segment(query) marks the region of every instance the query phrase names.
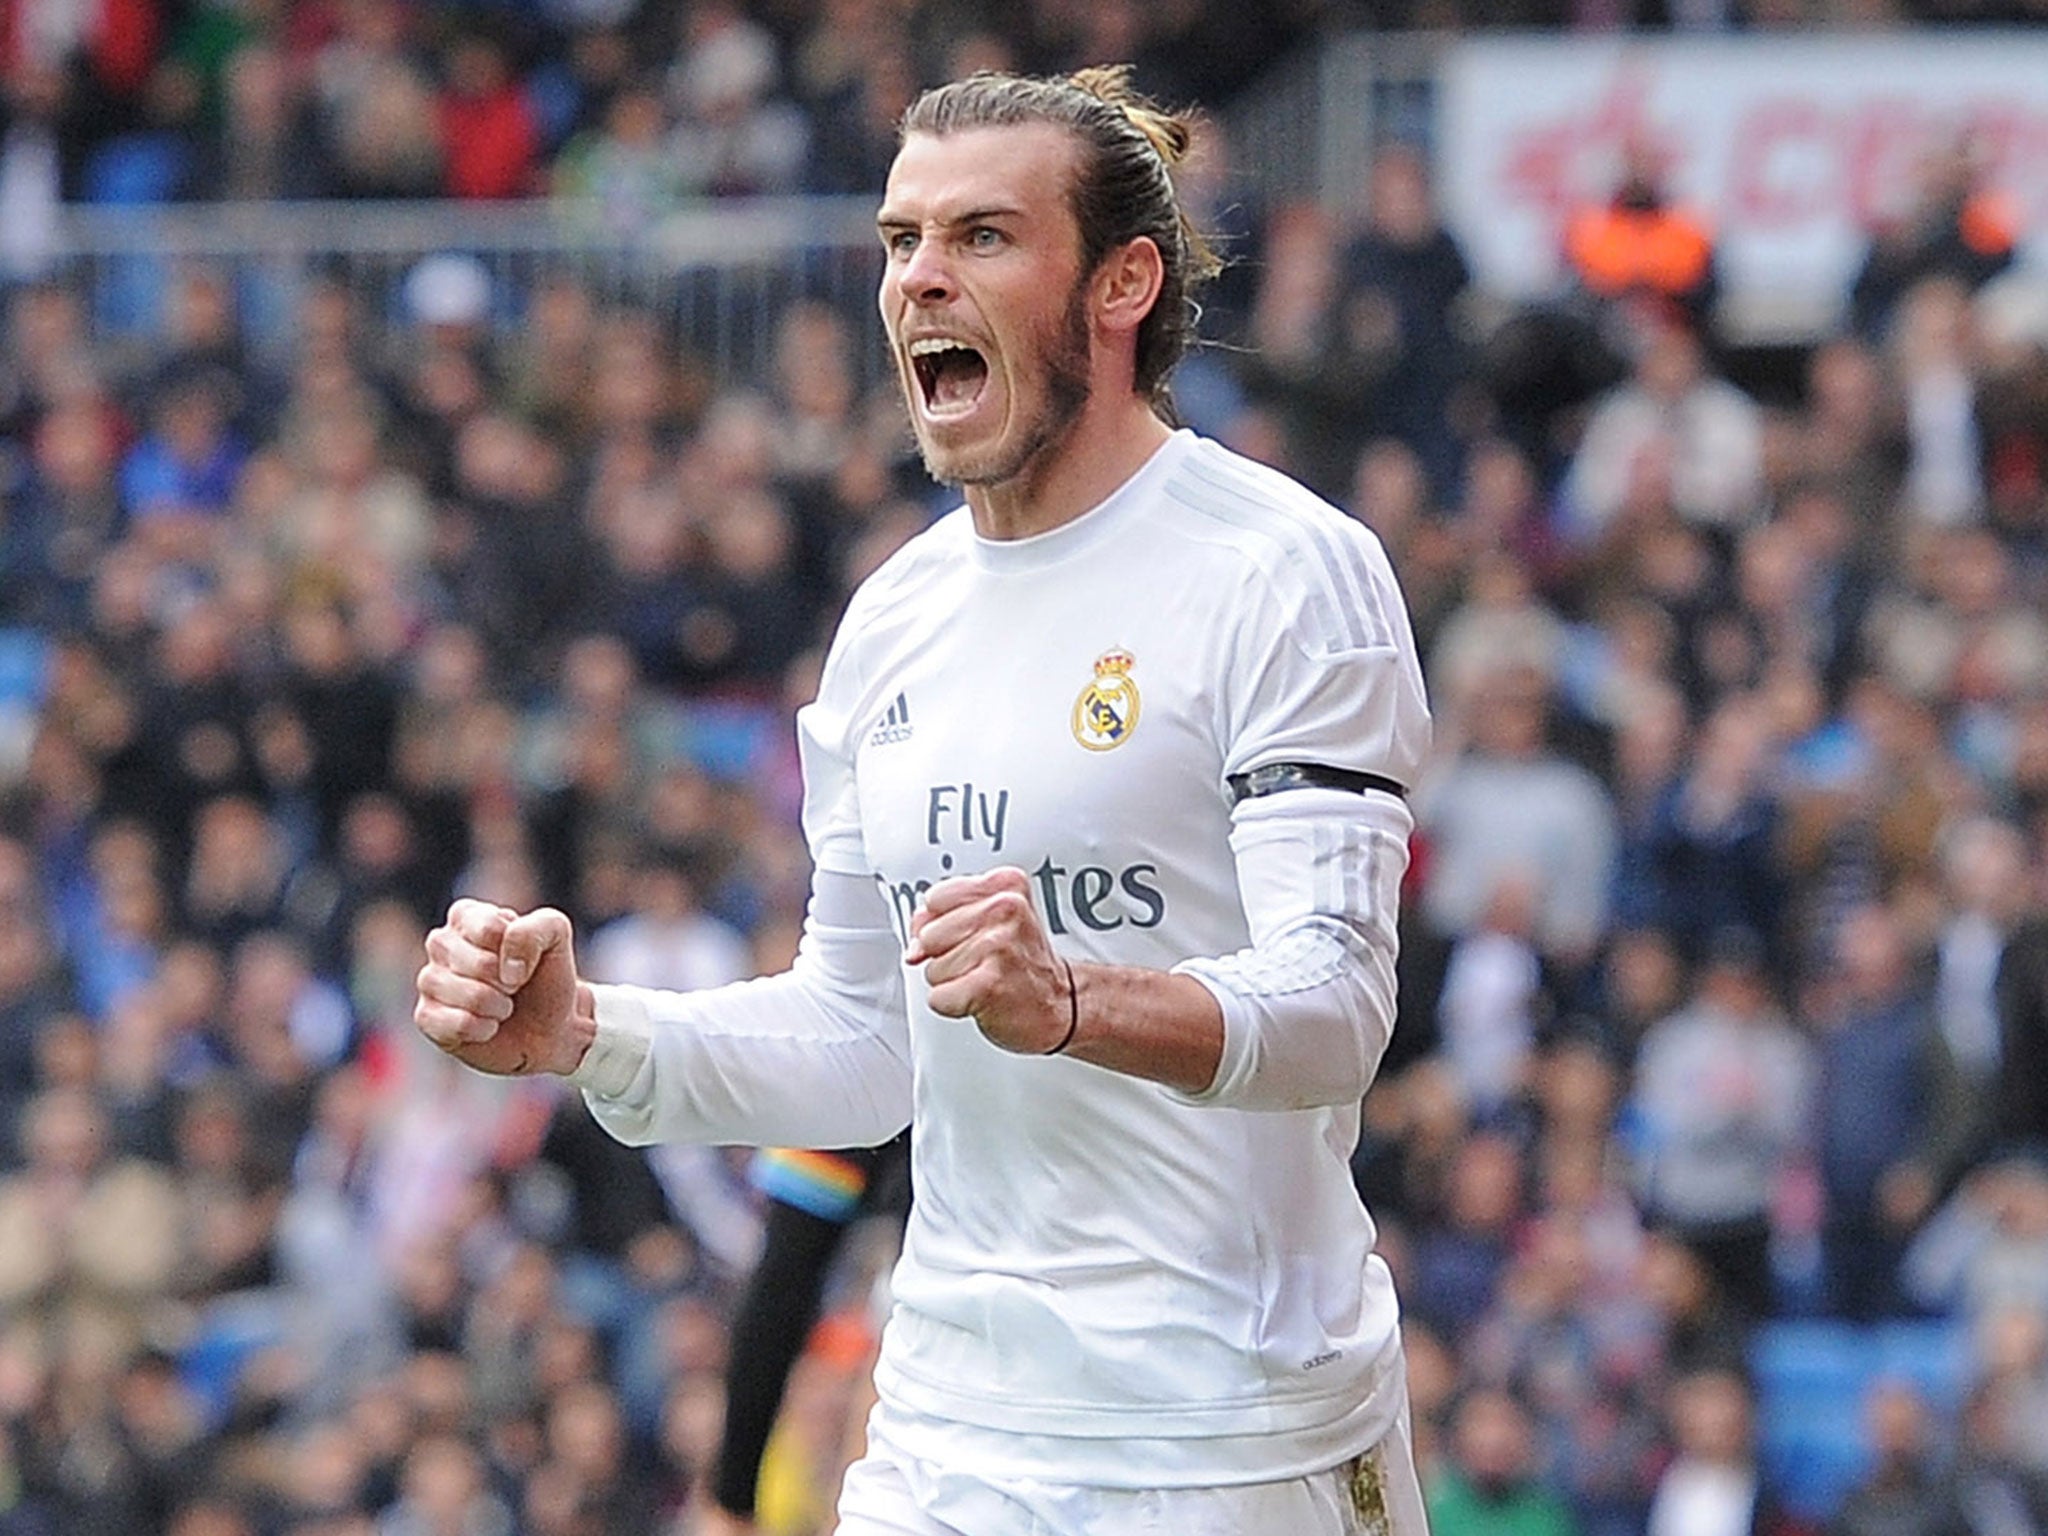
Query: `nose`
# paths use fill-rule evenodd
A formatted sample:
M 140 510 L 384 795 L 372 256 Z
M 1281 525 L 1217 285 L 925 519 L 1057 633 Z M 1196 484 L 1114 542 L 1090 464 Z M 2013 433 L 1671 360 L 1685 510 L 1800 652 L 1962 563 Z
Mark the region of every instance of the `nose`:
M 909 302 L 918 303 L 942 302 L 954 293 L 954 283 L 949 264 L 944 255 L 940 243 L 931 239 L 921 239 L 896 271 L 895 282 L 900 295 Z

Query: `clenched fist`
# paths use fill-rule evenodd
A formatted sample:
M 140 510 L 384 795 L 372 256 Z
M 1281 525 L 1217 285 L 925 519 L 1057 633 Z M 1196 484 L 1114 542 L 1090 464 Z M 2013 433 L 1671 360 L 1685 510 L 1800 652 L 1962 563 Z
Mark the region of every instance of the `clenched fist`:
M 945 1017 L 972 1018 L 991 1043 L 1020 1054 L 1049 1054 L 1069 1046 L 1078 1016 L 1072 971 L 1055 953 L 1031 900 L 1029 878 L 1020 868 L 1000 867 L 981 874 L 947 879 L 932 886 L 911 922 L 911 942 L 905 960 L 924 966 L 933 1011 Z
M 427 960 L 416 978 L 415 1024 L 427 1038 L 444 1051 L 477 1070 L 498 1075 L 569 1074 L 581 1062 L 596 1032 L 594 996 L 576 972 L 570 919 L 547 907 L 523 915 L 491 903 L 462 898 L 453 904 L 444 923 L 430 932 L 426 941 Z

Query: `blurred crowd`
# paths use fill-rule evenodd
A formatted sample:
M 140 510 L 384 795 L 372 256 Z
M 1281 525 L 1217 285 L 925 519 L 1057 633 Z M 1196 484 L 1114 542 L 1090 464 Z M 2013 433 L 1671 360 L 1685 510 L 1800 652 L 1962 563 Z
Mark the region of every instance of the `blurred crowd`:
M 1136 59 L 1148 85 L 1176 99 L 1223 100 L 1303 37 L 1330 9 L 1316 0 L 1235 6 L 1143 5 L 1134 0 L 1043 0 L 1016 7 L 923 0 L 696 0 L 685 6 L 616 0 L 60 0 L 10 0 L 0 8 L 0 75 L 7 82 L 0 187 L 13 186 L 16 216 L 38 196 L 120 204 L 200 199 L 393 198 L 510 199 L 550 194 L 594 203 L 619 225 L 637 225 L 692 200 L 741 194 L 870 191 L 888 165 L 895 122 L 919 82 L 991 66 L 1057 71 L 1099 58 Z
M 918 83 L 992 66 L 1051 72 L 1102 59 L 1134 60 L 1140 85 L 1169 100 L 1220 103 L 1307 38 L 1348 26 L 1454 31 L 1481 26 L 1666 27 L 1699 33 L 1825 25 L 1873 28 L 1921 21 L 2015 23 L 2041 18 L 2043 0 L 1268 0 L 1230 5 L 1132 0 L 718 0 L 299 0 L 6 0 L 0 9 L 0 203 L 13 227 L 0 241 L 11 250 L 58 200 L 127 205 L 186 200 L 560 197 L 595 206 L 615 228 L 634 229 L 694 200 L 742 194 L 868 191 L 887 167 L 893 124 Z
M 657 309 L 604 302 L 572 266 L 486 304 L 445 301 L 478 274 L 437 260 L 412 275 L 394 328 L 340 275 L 308 276 L 281 361 L 249 345 L 232 268 L 177 265 L 150 345 L 108 347 L 80 284 L 60 272 L 6 287 L 0 419 L 0 1536 L 634 1536 L 688 1532 L 719 1431 L 728 1322 L 759 1243 L 760 1197 L 738 1152 L 615 1147 L 568 1094 L 464 1074 L 420 1043 L 408 1020 L 422 933 L 454 893 L 570 911 L 596 977 L 694 989 L 787 964 L 807 886 L 790 723 L 845 595 L 945 503 L 916 465 L 865 311 L 790 301 L 763 377 L 718 377 Z M 1386 146 L 1355 212 L 1247 204 L 1215 139 L 1184 188 L 1232 248 L 1179 396 L 1193 423 L 1304 478 L 1379 532 L 1408 591 L 1438 717 L 1405 908 L 1402 1017 L 1353 1166 L 1406 1297 L 1416 1433 L 1439 1535 L 1792 1532 L 1817 1517 L 1759 1461 L 1758 1340 L 1781 1319 L 1934 1320 L 1961 1352 L 1959 1405 L 1893 1379 L 1868 1398 L 1867 1475 L 1830 1518 L 1844 1532 L 2048 1532 L 2048 768 L 2048 302 L 2013 262 L 2016 231 L 1961 147 L 1930 154 L 1915 216 L 1874 236 L 1839 332 L 1767 365 L 1717 336 L 1714 240 L 1641 155 L 1565 228 L 1555 301 L 1502 315 L 1477 296 L 1416 149 Z M 122 63 L 139 132 L 264 109 L 295 138 L 188 139 L 233 195 L 468 191 L 432 124 L 557 71 L 562 95 L 488 171 L 492 196 L 579 174 L 665 198 L 746 185 L 873 189 L 903 93 L 963 56 L 1040 64 L 1148 50 L 1204 92 L 1234 83 L 1212 8 L 1038 4 L 950 35 L 950 8 L 768 7 L 693 5 L 660 73 L 623 82 L 633 5 L 41 7 L 0 5 L 15 91 L 0 192 L 56 9 L 77 23 L 59 95 Z M 863 1407 L 886 1224 L 851 1247 L 763 1468 L 763 1530 L 821 1530 Z M 735 78 L 774 110 L 695 160 L 680 116 Z M 403 154 L 352 161 L 350 121 Z M 64 141 L 88 162 L 127 129 Z

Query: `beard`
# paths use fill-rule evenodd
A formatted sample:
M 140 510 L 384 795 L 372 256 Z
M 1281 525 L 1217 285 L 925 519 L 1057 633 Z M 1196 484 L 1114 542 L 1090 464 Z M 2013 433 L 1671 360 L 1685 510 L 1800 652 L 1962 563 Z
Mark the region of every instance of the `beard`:
M 1031 336 L 1026 365 L 1039 376 L 1042 392 L 1032 415 L 977 458 L 966 452 L 949 453 L 935 447 L 920 431 L 916 438 L 927 473 L 938 483 L 955 488 L 998 485 L 1018 478 L 1064 437 L 1090 399 L 1090 348 L 1085 279 L 1076 279 L 1063 316 Z

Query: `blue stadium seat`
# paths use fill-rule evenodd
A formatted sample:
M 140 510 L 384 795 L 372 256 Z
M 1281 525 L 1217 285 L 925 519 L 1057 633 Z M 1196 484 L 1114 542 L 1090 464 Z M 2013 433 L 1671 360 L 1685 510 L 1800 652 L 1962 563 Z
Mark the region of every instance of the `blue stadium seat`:
M 1759 1330 L 1750 1352 L 1757 1393 L 1759 1455 L 1766 1478 L 1795 1518 L 1819 1523 L 1831 1516 L 1866 1468 L 1869 1454 L 1863 1433 L 1862 1410 L 1864 1396 L 1877 1371 L 1878 1354 L 1872 1330 L 1839 1321 L 1802 1319 L 1770 1323 Z
M 1867 1470 L 1871 1454 L 1864 1428 L 1865 1402 L 1874 1384 L 1889 1378 L 1909 1383 L 1924 1395 L 1938 1418 L 1952 1416 L 1966 1392 L 1972 1352 L 1966 1328 L 1950 1320 L 1904 1320 L 1863 1327 L 1833 1320 L 1774 1321 L 1760 1329 L 1750 1351 L 1757 1392 L 1759 1449 L 1764 1470 L 1791 1512 L 1803 1520 L 1826 1521 Z
M 1750 1357 L 1761 1401 L 1816 1395 L 1830 1397 L 1845 1392 L 1859 1395 L 1877 1367 L 1871 1330 L 1838 1321 L 1801 1319 L 1769 1323 L 1757 1331 Z
M 40 713 L 46 692 L 52 646 L 45 636 L 30 629 L 0 628 L 0 773 L 19 773 L 25 769 L 39 725 Z
M 287 1335 L 276 1303 L 257 1292 L 218 1298 L 204 1309 L 193 1335 L 178 1352 L 179 1377 L 195 1398 L 210 1428 L 223 1424 L 235 1405 L 245 1370 L 260 1353 L 282 1342 Z
M 1766 1481 L 1791 1515 L 1802 1521 L 1819 1524 L 1830 1518 L 1869 1469 L 1871 1452 L 1863 1431 L 1860 1391 L 1830 1401 L 1818 1398 L 1798 1405 L 1780 1403 L 1765 1406 L 1759 1417 L 1759 1458 Z
M 1947 1318 L 1884 1323 L 1876 1328 L 1874 1342 L 1877 1376 L 1907 1381 L 1923 1393 L 1938 1416 L 1950 1416 L 1958 1409 L 1968 1391 L 1973 1355 L 1967 1327 Z

